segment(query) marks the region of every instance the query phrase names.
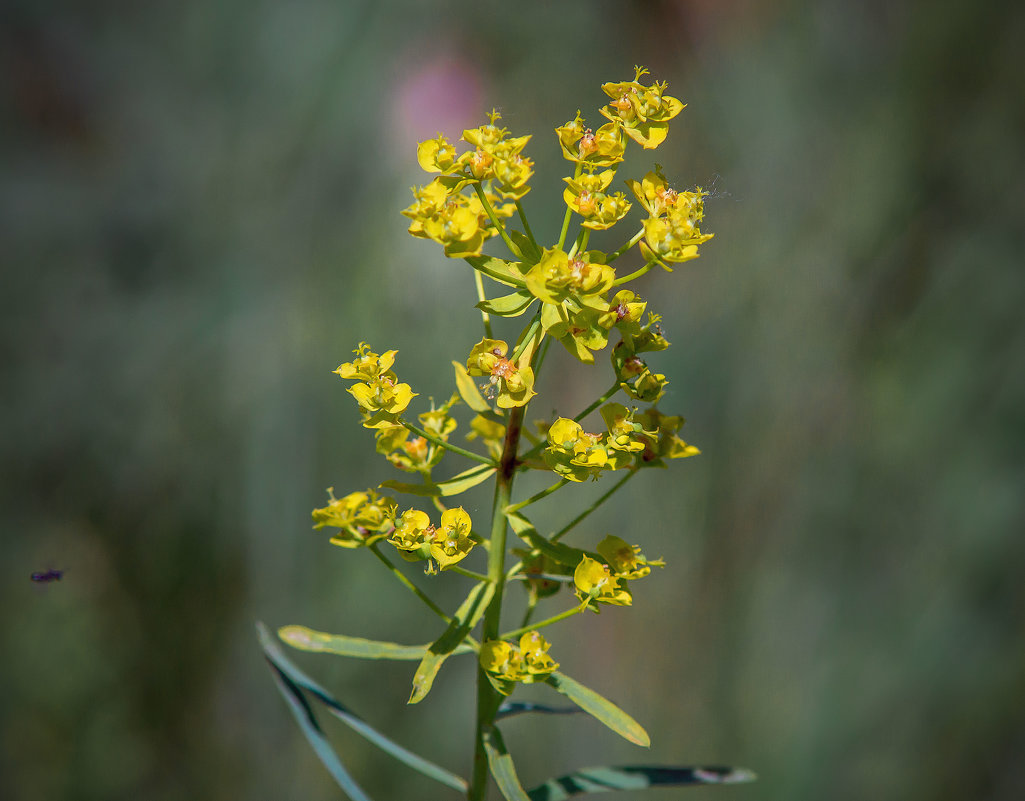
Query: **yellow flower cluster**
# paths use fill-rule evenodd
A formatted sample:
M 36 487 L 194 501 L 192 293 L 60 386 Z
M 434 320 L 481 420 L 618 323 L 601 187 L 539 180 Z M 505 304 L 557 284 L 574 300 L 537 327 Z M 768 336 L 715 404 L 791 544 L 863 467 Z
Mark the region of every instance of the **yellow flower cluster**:
M 664 560 L 649 560 L 641 554 L 640 546 L 630 545 L 620 538 L 608 534 L 597 547 L 598 555 L 602 557 L 603 562 L 585 555 L 574 571 L 573 580 L 578 598 L 597 612 L 596 603 L 624 606 L 632 604 L 632 596 L 627 586 L 627 581 L 648 575 L 652 566 L 663 567 Z
M 559 666 L 547 652 L 551 644 L 536 630 L 525 633 L 520 637 L 518 646 L 502 640 L 489 640 L 483 643 L 480 650 L 479 661 L 492 683 L 502 694 L 507 695 L 511 692 L 516 682 L 527 684 L 542 680 L 556 670 Z
M 353 395 L 361 409 L 364 427 L 376 429 L 395 425 L 398 416 L 417 394 L 412 392 L 408 384 L 398 383 L 396 374 L 390 369 L 394 362 L 397 351 L 391 350 L 379 355 L 372 352 L 366 343 L 361 343 L 354 352 L 357 358 L 338 367 L 334 372 L 342 378 L 357 381 L 348 391 Z
M 478 255 L 485 240 L 496 234 L 500 218 L 511 217 L 515 208 L 514 203 L 529 191 L 528 181 L 533 173 L 533 162 L 521 153 L 531 136 L 509 137 L 508 130 L 497 126 L 500 115 L 493 111 L 488 124 L 463 132 L 462 139 L 475 147 L 457 157 L 455 149 L 442 134 L 420 144 L 417 152 L 418 162 L 425 171 L 441 174 L 428 185 L 412 189 L 416 201 L 402 213 L 412 220 L 408 231 L 414 236 L 431 239 L 442 245 L 447 256 L 462 257 Z M 475 194 L 468 196 L 462 192 L 468 186 L 475 187 Z

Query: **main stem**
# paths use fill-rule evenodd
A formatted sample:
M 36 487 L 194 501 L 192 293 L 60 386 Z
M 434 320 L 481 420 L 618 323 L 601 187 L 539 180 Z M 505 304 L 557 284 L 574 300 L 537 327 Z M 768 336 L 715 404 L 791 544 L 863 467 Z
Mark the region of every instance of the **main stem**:
M 507 526 L 505 509 L 510 503 L 512 486 L 516 470 L 516 458 L 526 406 L 512 408 L 509 416 L 503 451 L 497 472 L 489 546 L 488 577 L 494 586 L 494 596 L 484 615 L 481 642 L 498 638 L 505 577 L 504 566 Z M 500 694 L 492 687 L 483 670 L 478 667 L 477 678 L 477 706 L 476 739 L 472 778 L 467 796 L 470 801 L 485 801 L 489 773 L 483 738 L 485 730 L 493 724 L 501 699 Z

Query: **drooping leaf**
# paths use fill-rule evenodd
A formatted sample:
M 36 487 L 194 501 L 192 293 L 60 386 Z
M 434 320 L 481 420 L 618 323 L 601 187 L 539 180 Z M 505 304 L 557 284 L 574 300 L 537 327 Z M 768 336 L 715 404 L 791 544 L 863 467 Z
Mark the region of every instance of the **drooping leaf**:
M 288 678 L 273 662 L 269 660 L 273 676 L 280 692 L 287 702 L 297 722 L 320 760 L 342 790 L 353 801 L 371 801 L 347 771 L 328 741 L 317 720 L 309 703 L 299 687 Z
M 413 661 L 423 659 L 430 645 L 405 645 L 321 632 L 299 625 L 288 625 L 280 628 L 277 633 L 280 639 L 289 645 L 300 650 L 366 659 L 409 660 Z M 456 649 L 453 653 L 463 653 L 472 651 L 471 647 L 464 644 Z
M 582 769 L 560 777 L 552 779 L 528 792 L 528 798 L 532 801 L 563 801 L 575 795 L 621 790 L 636 790 L 654 787 L 682 786 L 701 784 L 727 784 L 753 781 L 756 777 L 754 773 L 745 769 L 721 767 L 603 766 Z
M 530 801 L 529 797 L 518 780 L 512 758 L 508 753 L 498 729 L 492 726 L 483 731 L 483 741 L 488 761 L 490 771 L 496 782 L 502 794 L 507 801 Z
M 407 494 L 423 497 L 447 497 L 459 494 L 485 481 L 495 472 L 495 468 L 487 465 L 478 465 L 460 473 L 447 480 L 436 483 L 431 482 L 419 484 L 406 483 L 393 480 L 387 480 L 381 483 L 379 487 L 393 490 Z
M 290 689 L 289 702 L 309 740 L 308 726 L 315 736 L 317 732 L 323 743 L 310 739 L 321 759 L 337 759 L 323 735 L 302 690 L 308 692 L 327 707 L 328 711 L 370 742 L 416 771 L 460 792 L 466 792 L 468 785 L 466 780 L 404 748 L 378 732 L 327 692 L 324 688 L 304 673 L 286 657 L 263 624 L 257 623 L 257 631 L 265 656 L 279 680 L 279 685 Z M 336 768 L 324 762 L 338 782 L 354 800 L 367 799 L 365 794 L 353 795 L 335 774 L 338 767 L 347 775 L 339 762 Z M 309 722 L 299 718 L 299 712 L 309 716 Z M 363 793 L 356 787 L 357 792 Z
M 511 294 L 482 301 L 476 304 L 476 308 L 488 313 L 504 317 L 514 317 L 522 315 L 535 300 L 534 296 L 526 290 L 519 290 Z
M 576 714 L 580 714 L 583 710 L 577 707 L 553 707 L 530 702 L 520 702 L 504 701 L 496 713 L 495 719 L 499 720 L 504 718 L 526 713 L 535 713 L 555 715 Z
M 612 730 L 629 741 L 644 747 L 650 747 L 650 737 L 641 725 L 620 708 L 596 692 L 588 688 L 556 670 L 545 679 L 548 684 Z
M 491 406 L 481 394 L 477 386 L 469 374 L 464 364 L 456 361 L 452 361 L 455 373 L 456 386 L 460 396 L 470 409 L 479 413 L 485 413 L 491 411 Z
M 462 645 L 467 636 L 485 612 L 494 594 L 494 584 L 490 582 L 482 582 L 475 585 L 457 611 L 446 630 L 429 648 L 414 675 L 411 695 L 407 703 L 412 704 L 417 703 L 426 697 L 443 662 Z

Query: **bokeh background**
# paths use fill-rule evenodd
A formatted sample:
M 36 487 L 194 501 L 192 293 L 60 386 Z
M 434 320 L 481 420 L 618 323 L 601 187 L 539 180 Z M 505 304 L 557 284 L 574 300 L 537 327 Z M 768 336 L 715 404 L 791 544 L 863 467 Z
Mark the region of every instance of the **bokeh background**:
M 699 260 L 641 283 L 674 345 L 656 364 L 674 381 L 662 409 L 687 415 L 686 435 L 704 454 L 633 483 L 577 534 L 582 544 L 614 530 L 671 565 L 637 588 L 635 607 L 563 624 L 553 635 L 564 671 L 614 698 L 647 725 L 655 745 L 644 754 L 583 717 L 510 721 L 504 729 L 525 783 L 589 763 L 741 764 L 760 773 L 757 785 L 664 791 L 658 797 L 704 799 L 1019 799 L 1025 791 L 1025 238 L 1023 8 L 1012 4 L 940 1 L 438 2 L 51 2 L 8 0 L 0 13 L 0 502 L 0 799 L 326 799 L 340 797 L 276 693 L 253 636 L 255 619 L 407 642 L 430 640 L 437 627 L 368 555 L 335 549 L 308 527 L 328 485 L 346 492 L 397 476 L 376 454 L 334 369 L 360 340 L 399 349 L 399 373 L 426 397 L 450 394 L 450 362 L 480 337 L 468 268 L 404 233 L 410 184 L 427 182 L 413 159 L 416 140 L 477 125 L 494 104 L 515 133 L 531 132 L 537 175 L 525 204 L 540 237 L 556 237 L 564 166 L 551 131 L 578 110 L 597 121 L 601 81 L 627 79 L 644 63 L 689 105 L 656 155 L 633 148 L 622 175 L 643 175 L 656 157 L 679 187 L 714 186 L 704 226 L 717 234 Z M 472 664 L 453 659 L 423 705 L 405 707 L 412 667 L 297 654 L 295 659 L 377 727 L 464 774 L 471 747 Z M 450 798 L 329 721 L 325 724 L 355 775 L 375 798 Z M 580 407 L 608 383 L 553 352 L 536 415 Z M 567 517 L 561 503 L 538 508 L 537 522 L 558 527 Z M 65 569 L 62 582 L 36 587 L 31 571 Z M 438 596 L 453 601 L 466 591 L 458 579 Z M 483 514 L 487 499 L 470 495 L 468 509 Z

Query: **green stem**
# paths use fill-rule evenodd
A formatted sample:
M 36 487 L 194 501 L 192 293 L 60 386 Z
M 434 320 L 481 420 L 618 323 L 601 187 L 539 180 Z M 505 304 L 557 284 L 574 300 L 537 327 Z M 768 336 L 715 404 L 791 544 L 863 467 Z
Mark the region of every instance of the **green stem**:
M 509 415 L 502 457 L 497 471 L 488 556 L 488 579 L 494 584 L 494 595 L 484 615 L 481 638 L 483 643 L 498 637 L 505 580 L 505 558 L 507 527 L 505 508 L 509 505 L 516 468 L 516 457 L 526 406 L 512 408 Z M 483 736 L 486 729 L 492 725 L 501 700 L 500 694 L 492 687 L 483 670 L 478 668 L 477 679 L 477 712 L 475 746 L 472 777 L 467 796 L 470 801 L 484 801 L 488 779 L 488 766 Z
M 507 507 L 505 511 L 507 515 L 516 512 L 525 507 L 548 496 L 569 483 L 569 479 L 560 479 L 558 482 L 528 498 L 520 502 Z
M 507 632 L 501 634 L 500 638 L 504 640 L 513 639 L 521 636 L 525 633 L 542 628 L 565 619 L 581 612 L 586 609 L 586 605 L 577 606 L 544 620 Z
M 533 245 L 540 250 L 540 249 L 530 227 L 519 199 L 515 199 L 515 205 L 525 232 L 528 238 Z
M 525 330 L 510 357 L 510 361 L 517 363 L 522 355 L 523 351 L 531 344 L 541 324 L 541 307 L 539 307 L 529 325 Z M 536 356 L 536 352 L 532 356 L 532 362 L 534 356 Z M 535 370 L 535 382 L 537 376 Z
M 521 628 L 524 628 L 528 626 L 536 608 L 537 597 L 535 593 L 531 593 L 528 598 L 528 602 L 524 612 L 523 618 L 521 624 Z
M 549 542 L 555 543 L 593 512 L 627 482 L 631 478 L 638 472 L 638 468 L 634 467 L 621 479 L 589 507 L 581 513 L 569 523 L 560 530 L 550 537 Z
M 634 272 L 622 277 L 616 279 L 613 283 L 614 286 L 618 286 L 640 277 L 648 272 L 654 266 L 658 263 L 657 259 L 646 263 L 645 265 Z
M 607 256 L 606 264 L 610 264 L 639 242 L 644 235 L 644 230 L 643 228 L 636 234 L 630 240 L 617 250 Z
M 608 400 L 620 390 L 620 382 L 617 381 L 601 396 L 576 416 L 574 417 L 574 421 L 579 422 L 597 408 Z
M 483 582 L 487 582 L 489 580 L 487 576 L 458 566 L 459 565 L 451 565 L 445 569 L 447 572 L 456 573 L 475 580 Z
M 474 276 L 477 293 L 480 302 L 484 302 L 487 298 L 484 289 L 481 272 L 474 269 Z M 481 312 L 485 334 L 485 338 L 492 339 L 493 337 L 492 328 L 490 320 L 490 315 L 482 309 Z
M 405 420 L 399 419 L 400 424 L 410 431 L 443 448 L 490 467 L 495 467 L 497 466 L 494 460 L 476 453 L 447 442 Z
M 568 232 L 569 227 L 572 216 L 572 209 L 567 206 L 557 246 L 561 250 L 564 246 Z M 574 176 L 574 180 L 578 179 L 582 172 L 582 163 L 578 162 L 575 169 Z
M 473 185 L 475 191 L 491 221 L 495 226 L 498 232 L 509 249 L 511 253 L 515 255 L 519 252 L 517 247 L 510 238 L 504 226 L 498 218 L 486 195 L 480 182 L 475 182 Z
M 590 234 L 590 229 L 582 227 L 575 242 L 568 255 L 571 258 L 579 252 L 586 248 Z
M 537 377 L 543 364 L 552 340 L 551 337 L 546 337 L 544 341 L 535 365 L 533 369 L 535 373 L 535 382 Z
M 430 609 L 447 623 L 451 623 L 451 617 L 447 614 L 422 591 L 413 584 L 410 579 L 397 568 L 380 550 L 377 543 L 368 546 L 370 551 L 382 562 L 393 575 L 396 578 L 425 604 Z

